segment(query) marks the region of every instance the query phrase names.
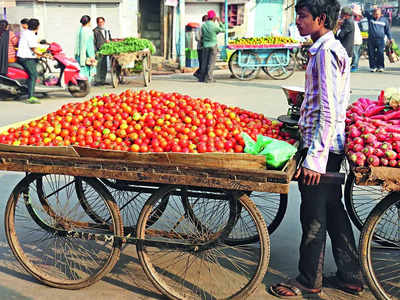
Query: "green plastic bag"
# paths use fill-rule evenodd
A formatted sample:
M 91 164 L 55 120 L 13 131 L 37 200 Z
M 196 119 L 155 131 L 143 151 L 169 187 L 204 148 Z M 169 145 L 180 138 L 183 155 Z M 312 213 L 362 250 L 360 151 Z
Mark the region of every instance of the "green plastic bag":
M 254 141 L 247 133 L 241 133 L 245 143 L 244 151 L 247 153 L 257 155 L 265 155 L 266 159 L 267 166 L 278 169 L 283 167 L 286 162 L 297 152 L 297 148 L 286 142 L 261 135 L 257 135 L 257 141 Z
M 244 140 L 245 145 L 244 152 L 250 154 L 256 155 L 258 154 L 256 145 L 256 141 L 255 141 L 246 133 L 242 133 L 241 135 Z
M 288 143 L 284 141 L 279 140 L 275 140 L 265 146 L 264 150 L 258 154 L 266 156 L 266 162 L 268 166 L 278 169 L 282 168 L 289 159 L 297 152 L 297 148 Z
M 393 38 L 392 48 L 395 53 L 399 56 L 400 56 L 400 50 L 397 44 L 394 40 Z

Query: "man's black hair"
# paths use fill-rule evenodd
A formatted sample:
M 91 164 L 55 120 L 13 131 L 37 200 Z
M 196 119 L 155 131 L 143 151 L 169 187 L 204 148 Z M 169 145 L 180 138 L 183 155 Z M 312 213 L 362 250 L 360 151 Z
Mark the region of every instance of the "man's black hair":
M 339 14 L 340 9 L 340 5 L 337 0 L 299 0 L 295 7 L 297 13 L 301 9 L 305 8 L 312 14 L 314 21 L 318 17 L 320 17 L 325 14 L 326 18 L 324 26 L 329 30 L 333 30 L 336 24 Z
M 27 18 L 23 18 L 20 22 L 20 24 L 28 24 L 29 19 Z
M 97 17 L 96 19 L 96 23 L 97 23 L 101 20 L 105 22 L 105 18 L 103 17 Z
M 208 15 L 204 15 L 202 18 L 202 22 L 204 22 L 208 20 Z
M 27 24 L 28 24 L 28 30 L 36 30 L 39 26 L 40 24 L 38 19 L 33 18 L 29 20 Z

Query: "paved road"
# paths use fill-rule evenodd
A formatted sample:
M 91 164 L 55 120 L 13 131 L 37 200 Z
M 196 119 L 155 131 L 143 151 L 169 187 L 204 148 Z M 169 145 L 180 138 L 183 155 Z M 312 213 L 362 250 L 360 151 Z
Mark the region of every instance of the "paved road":
M 125 250 L 119 263 L 111 274 L 93 286 L 79 291 L 71 291 L 49 288 L 39 283 L 26 273 L 16 261 L 9 250 L 2 227 L 0 231 L 0 289 L 1 299 L 95 299 L 159 299 L 163 297 L 151 286 L 137 262 L 133 247 L 129 247 Z M 304 72 L 298 72 L 292 77 L 284 81 L 276 81 L 268 78 L 262 73 L 258 79 L 246 83 L 231 79 L 227 71 L 217 71 L 216 76 L 217 83 L 211 84 L 203 84 L 196 82 L 190 74 L 180 74 L 154 77 L 151 89 L 169 92 L 173 91 L 199 97 L 208 97 L 216 101 L 231 105 L 235 105 L 273 117 L 286 113 L 287 107 L 286 100 L 281 89 L 281 85 L 297 85 L 302 86 L 304 82 Z M 266 293 L 266 287 L 285 278 L 296 275 L 297 271 L 298 250 L 301 234 L 298 214 L 300 200 L 297 186 L 292 183 L 289 198 L 289 206 L 284 220 L 279 228 L 271 237 L 271 263 L 263 284 L 251 299 L 276 299 Z M 360 97 L 367 97 L 376 98 L 382 88 L 398 85 L 400 77 L 400 64 L 392 64 L 387 66 L 386 73 L 369 73 L 366 60 L 361 60 L 361 71 L 352 75 L 352 101 Z M 86 99 L 73 99 L 67 94 L 61 93 L 42 100 L 42 105 L 28 105 L 24 103 L 4 100 L 0 102 L 0 126 L 39 116 L 55 110 L 63 104 L 72 101 L 82 101 Z M 0 219 L 3 218 L 6 201 L 14 185 L 22 178 L 22 174 L 7 172 L 0 172 L 0 194 L 2 198 L 0 205 Z M 126 85 L 114 90 L 109 86 L 92 88 L 91 96 L 105 93 L 117 93 L 128 88 L 135 89 L 141 89 L 141 79 L 132 78 Z M 325 270 L 325 274 L 336 271 L 328 242 Z M 326 287 L 327 299 L 351 299 L 353 298 Z M 368 294 L 361 299 L 373 299 L 372 295 Z M 394 33 L 398 36 L 398 30 Z

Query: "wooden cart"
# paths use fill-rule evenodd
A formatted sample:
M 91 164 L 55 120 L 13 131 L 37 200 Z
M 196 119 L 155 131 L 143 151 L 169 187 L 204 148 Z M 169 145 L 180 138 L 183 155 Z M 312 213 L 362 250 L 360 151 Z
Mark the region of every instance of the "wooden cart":
M 228 63 L 229 69 L 233 76 L 240 80 L 250 80 L 256 78 L 261 69 L 262 70 L 273 79 L 280 80 L 286 79 L 293 75 L 296 68 L 297 61 L 291 53 L 293 49 L 301 48 L 300 44 L 284 44 L 280 45 L 248 45 L 244 46 L 234 45 L 229 45 L 227 49 L 235 50 L 230 57 Z
M 269 259 L 269 235 L 263 216 L 252 200 L 255 192 L 288 194 L 289 184 L 297 166 L 294 160 L 290 160 L 282 171 L 265 170 L 265 157 L 242 154 L 209 154 L 151 153 L 141 154 L 74 147 L 28 147 L 0 145 L 0 170 L 27 172 L 27 176 L 15 187 L 8 201 L 5 216 L 5 229 L 8 241 L 15 256 L 25 269 L 36 278 L 53 287 L 72 289 L 83 288 L 99 280 L 111 270 L 117 261 L 123 244 L 135 244 L 140 262 L 146 274 L 158 290 L 168 297 L 174 299 L 227 299 L 245 299 L 260 284 L 267 270 Z
M 350 174 L 346 183 L 346 188 L 348 196 L 353 202 L 353 209 L 350 215 L 354 223 L 361 229 L 361 233 L 359 245 L 359 255 L 363 274 L 369 287 L 378 300 L 400 299 L 400 187 L 400 169 L 389 167 L 360 167 L 352 166 Z
M 135 52 L 127 53 L 115 54 L 110 56 L 111 72 L 112 86 L 115 88 L 124 82 L 124 75 L 130 74 L 129 69 L 133 68 L 138 63 L 142 63 L 142 73 L 145 87 L 148 87 L 151 81 L 151 71 L 152 67 L 151 62 L 151 53 L 149 49 L 144 50 Z

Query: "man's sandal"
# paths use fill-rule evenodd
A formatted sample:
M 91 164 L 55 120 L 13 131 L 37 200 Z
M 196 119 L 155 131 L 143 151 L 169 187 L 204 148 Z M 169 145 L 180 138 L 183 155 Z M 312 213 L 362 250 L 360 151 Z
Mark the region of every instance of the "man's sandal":
M 336 276 L 331 276 L 329 277 L 325 277 L 324 280 L 325 281 L 331 286 L 336 289 L 343 291 L 343 292 L 357 296 L 361 296 L 363 294 L 364 290 L 363 286 L 359 286 L 355 284 L 350 284 L 343 281 Z
M 311 290 L 313 289 L 305 289 L 295 285 L 295 283 L 291 282 L 284 282 L 271 286 L 269 289 L 269 291 L 272 295 L 281 299 L 304 299 L 302 298 L 311 299 L 321 299 L 322 293 L 323 292 L 319 289 Z

